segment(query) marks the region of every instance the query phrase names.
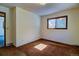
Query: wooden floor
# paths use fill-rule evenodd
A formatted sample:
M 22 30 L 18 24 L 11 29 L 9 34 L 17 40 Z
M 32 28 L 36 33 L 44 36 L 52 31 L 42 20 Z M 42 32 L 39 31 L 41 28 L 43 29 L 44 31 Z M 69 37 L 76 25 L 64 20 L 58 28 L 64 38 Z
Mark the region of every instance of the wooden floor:
M 79 56 L 79 47 L 71 46 L 61 44 L 49 41 L 45 40 L 40 39 L 42 40 L 38 40 L 34 42 L 27 44 L 17 48 L 15 47 L 10 47 L 0 48 L 0 55 L 3 56 Z M 40 45 L 38 44 L 44 44 L 47 46 L 42 50 L 40 50 L 34 47 L 37 45 Z

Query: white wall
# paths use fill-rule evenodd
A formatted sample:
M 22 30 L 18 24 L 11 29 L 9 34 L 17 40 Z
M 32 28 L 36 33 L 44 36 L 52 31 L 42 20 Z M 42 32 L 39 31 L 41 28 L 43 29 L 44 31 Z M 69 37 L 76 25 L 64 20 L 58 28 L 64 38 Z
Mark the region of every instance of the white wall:
M 10 9 L 11 13 L 11 37 L 13 45 L 16 45 L 16 8 L 12 8 Z
M 1 12 L 5 12 L 6 14 L 6 44 L 7 46 L 10 42 L 11 44 L 11 25 L 10 27 L 11 23 L 10 14 L 10 9 L 1 5 L 0 6 L 0 10 Z
M 60 12 L 53 14 L 45 16 L 42 17 L 41 24 L 41 38 L 49 39 L 50 40 L 64 43 L 74 45 L 79 45 L 79 8 L 74 8 L 76 9 L 72 9 Z M 60 29 L 62 30 L 56 29 L 47 29 L 47 18 L 51 18 L 59 16 L 65 16 L 63 15 L 68 15 L 68 29 L 66 30 Z
M 18 7 L 14 8 L 16 9 L 15 13 L 16 11 L 16 22 L 15 20 L 16 24 L 16 47 L 21 46 L 21 45 L 29 43 L 38 39 L 39 39 L 40 35 L 39 32 L 40 34 L 40 17 L 37 15 L 25 10 Z

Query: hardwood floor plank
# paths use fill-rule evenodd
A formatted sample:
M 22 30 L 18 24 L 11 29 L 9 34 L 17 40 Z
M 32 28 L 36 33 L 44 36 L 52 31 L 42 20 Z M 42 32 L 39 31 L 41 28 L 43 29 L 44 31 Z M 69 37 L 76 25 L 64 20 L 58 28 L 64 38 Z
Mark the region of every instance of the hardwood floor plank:
M 0 48 L 0 55 L 3 56 L 79 56 L 79 47 L 72 46 L 68 45 L 59 44 L 55 42 L 48 41 L 48 40 L 47 40 L 42 39 L 38 40 L 34 42 L 27 44 L 24 45 L 20 47 L 16 47 L 18 48 L 11 46 L 13 47 L 8 47 Z M 42 45 L 47 45 L 46 46 L 44 49 L 40 50 L 34 47 L 38 45 L 41 44 L 39 47 Z M 42 46 L 42 47 L 43 47 L 44 46 Z

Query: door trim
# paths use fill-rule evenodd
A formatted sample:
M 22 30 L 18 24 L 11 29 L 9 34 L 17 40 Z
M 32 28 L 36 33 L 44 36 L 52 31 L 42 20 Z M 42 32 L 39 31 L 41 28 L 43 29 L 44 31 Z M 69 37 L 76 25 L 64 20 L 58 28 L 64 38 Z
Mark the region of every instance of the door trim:
M 2 17 L 4 17 L 4 47 L 6 47 L 6 13 L 5 12 L 1 12 L 0 10 L 0 14 L 1 13 L 5 15 L 3 16 L 0 15 Z

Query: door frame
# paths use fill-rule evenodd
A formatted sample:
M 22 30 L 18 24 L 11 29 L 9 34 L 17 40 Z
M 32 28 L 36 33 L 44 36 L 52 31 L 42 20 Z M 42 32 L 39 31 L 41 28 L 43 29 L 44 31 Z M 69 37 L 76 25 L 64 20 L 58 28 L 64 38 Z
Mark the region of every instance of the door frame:
M 3 16 L 0 15 L 0 17 L 4 17 L 4 47 L 6 47 L 6 13 L 5 12 L 1 12 L 0 10 L 0 14 L 1 13 L 5 15 Z

